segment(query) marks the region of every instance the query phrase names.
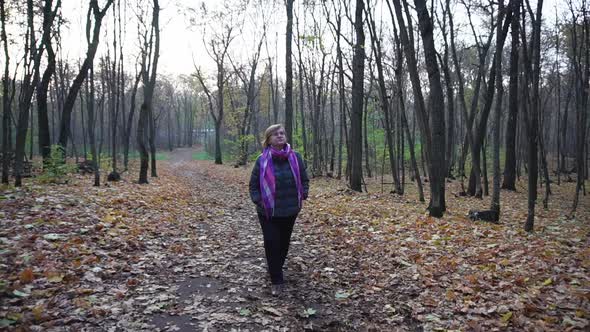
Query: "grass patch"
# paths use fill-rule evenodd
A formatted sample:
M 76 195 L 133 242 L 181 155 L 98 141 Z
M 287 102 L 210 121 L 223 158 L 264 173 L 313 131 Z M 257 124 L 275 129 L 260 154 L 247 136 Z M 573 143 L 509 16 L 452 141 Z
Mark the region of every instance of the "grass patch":
M 192 158 L 194 160 L 213 160 L 214 158 L 205 151 L 200 151 L 202 152 L 193 153 Z
M 168 160 L 169 158 L 169 157 L 167 153 L 156 152 L 156 160 L 160 161 L 163 160 Z M 129 154 L 129 159 L 131 160 L 140 159 L 140 155 L 138 151 L 130 151 Z

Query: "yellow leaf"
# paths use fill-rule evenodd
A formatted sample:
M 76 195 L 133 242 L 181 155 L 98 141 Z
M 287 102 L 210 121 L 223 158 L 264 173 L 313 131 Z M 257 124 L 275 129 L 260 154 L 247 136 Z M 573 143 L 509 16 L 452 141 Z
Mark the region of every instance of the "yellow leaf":
M 114 218 L 115 219 L 110 213 L 108 214 L 104 217 L 103 216 L 103 221 L 111 223 L 114 222 Z
M 456 294 L 451 290 L 447 290 L 446 295 L 446 299 L 450 301 L 456 299 Z
M 501 318 L 502 322 L 507 323 L 511 318 L 513 314 L 510 310 L 509 312 L 508 312 L 504 314 L 503 314 Z
M 549 278 L 545 280 L 542 285 L 545 286 L 551 285 L 553 283 L 552 278 Z
M 28 269 L 23 270 L 20 275 L 19 278 L 21 282 L 21 283 L 25 284 L 30 283 L 34 280 L 34 276 L 33 272 L 31 268 L 26 268 Z
M 62 274 L 56 274 L 58 275 L 53 275 L 47 279 L 49 280 L 47 281 L 54 283 L 58 283 L 63 281 L 64 275 Z
M 44 306 L 42 305 L 38 305 L 33 308 L 32 311 L 34 318 L 37 321 L 41 321 L 43 316 L 44 308 Z

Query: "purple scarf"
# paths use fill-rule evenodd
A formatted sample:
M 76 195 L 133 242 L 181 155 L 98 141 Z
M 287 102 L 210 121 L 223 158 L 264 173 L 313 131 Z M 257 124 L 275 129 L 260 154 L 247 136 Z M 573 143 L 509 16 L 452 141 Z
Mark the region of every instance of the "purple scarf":
M 264 149 L 260 161 L 260 186 L 262 201 L 267 219 L 269 221 L 275 206 L 275 189 L 276 185 L 272 158 L 288 159 L 290 167 L 295 179 L 298 193 L 298 199 L 299 207 L 301 207 L 303 192 L 300 175 L 300 171 L 297 157 L 288 143 L 282 150 L 278 150 L 270 146 Z

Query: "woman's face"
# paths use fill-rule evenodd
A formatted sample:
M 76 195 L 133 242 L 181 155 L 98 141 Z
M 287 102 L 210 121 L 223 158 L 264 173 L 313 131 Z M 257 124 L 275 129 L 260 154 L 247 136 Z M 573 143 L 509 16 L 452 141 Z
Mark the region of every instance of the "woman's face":
M 275 131 L 271 134 L 270 141 L 270 145 L 276 149 L 282 149 L 287 142 L 286 141 L 286 134 L 284 128 L 279 128 L 279 129 Z

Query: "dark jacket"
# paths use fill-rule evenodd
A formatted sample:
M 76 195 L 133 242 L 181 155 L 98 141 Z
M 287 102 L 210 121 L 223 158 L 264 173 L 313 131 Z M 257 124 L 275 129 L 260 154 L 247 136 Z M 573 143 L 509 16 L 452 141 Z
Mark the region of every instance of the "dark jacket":
M 288 217 L 297 215 L 300 211 L 300 207 L 298 203 L 298 195 L 296 181 L 292 173 L 288 159 L 282 159 L 273 157 L 273 163 L 275 179 L 275 207 L 272 216 L 277 217 Z M 256 204 L 258 213 L 263 215 L 265 214 L 260 189 L 260 162 L 261 156 L 259 156 L 252 171 L 249 186 L 251 200 Z M 303 199 L 307 198 L 309 190 L 309 179 L 306 170 L 306 166 L 300 154 L 295 152 L 298 161 L 303 194 Z

